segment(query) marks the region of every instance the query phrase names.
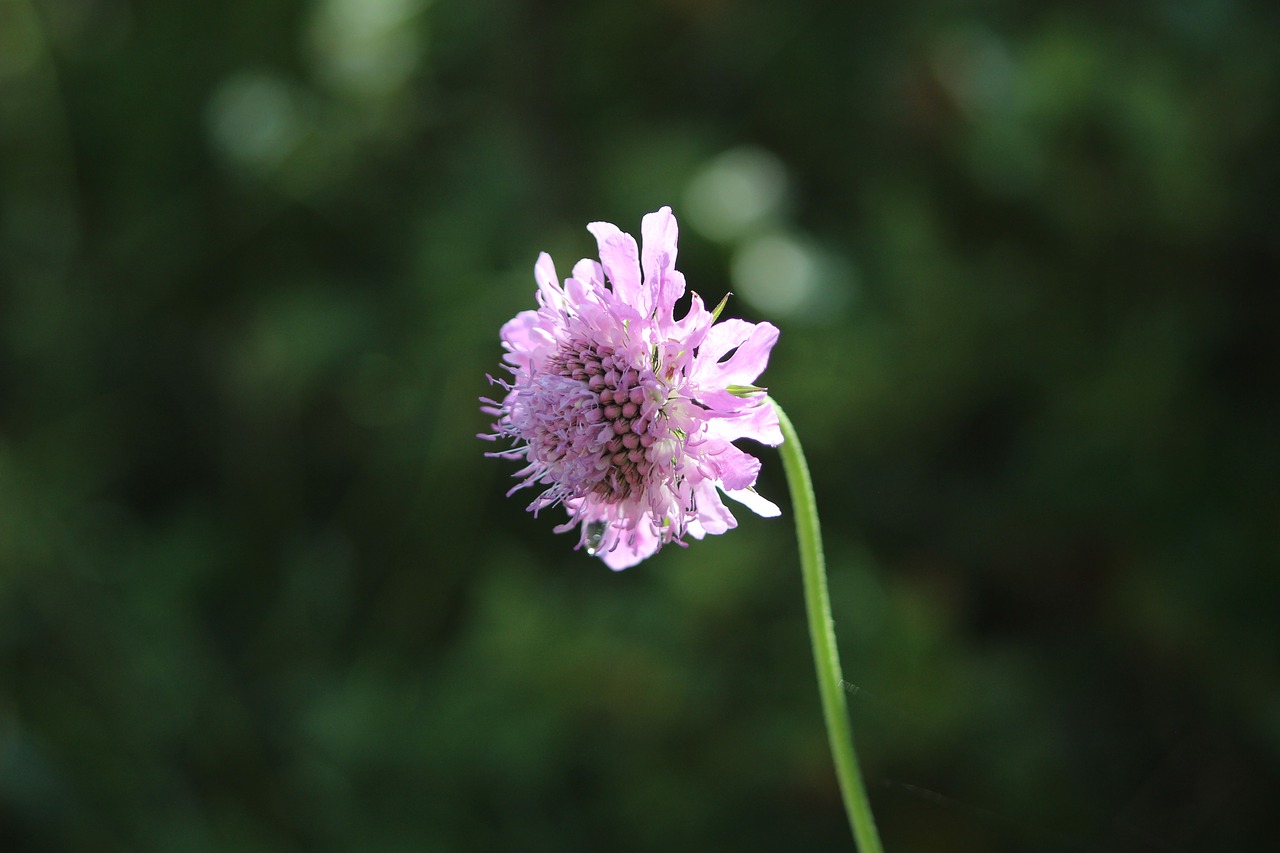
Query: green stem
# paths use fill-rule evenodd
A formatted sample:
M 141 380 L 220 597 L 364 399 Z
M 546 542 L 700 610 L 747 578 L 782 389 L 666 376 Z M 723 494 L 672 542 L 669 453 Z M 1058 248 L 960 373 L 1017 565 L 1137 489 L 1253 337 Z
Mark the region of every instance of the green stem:
M 771 400 L 779 419 L 784 442 L 779 449 L 792 499 L 802 572 L 807 614 L 821 698 L 830 746 L 846 810 L 857 846 L 861 853 L 882 853 L 882 848 L 861 775 L 853 742 L 833 625 L 817 508 L 808 467 L 794 427 L 779 405 Z

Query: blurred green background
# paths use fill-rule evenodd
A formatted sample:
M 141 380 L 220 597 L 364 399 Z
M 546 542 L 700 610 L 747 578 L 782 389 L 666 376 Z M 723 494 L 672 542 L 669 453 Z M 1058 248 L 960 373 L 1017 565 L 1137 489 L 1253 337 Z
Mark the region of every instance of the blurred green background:
M 478 402 L 499 362 L 498 326 L 532 304 L 534 257 L 548 249 L 563 271 L 595 249 L 584 224 L 602 218 L 637 234 L 643 213 L 671 203 L 682 224 L 680 268 L 710 304 L 731 290 L 730 312 L 783 329 L 765 380 L 805 436 L 826 531 L 836 622 L 865 773 L 888 848 L 895 851 L 1194 851 L 1267 849 L 1280 829 L 1280 578 L 1280 397 L 1280 11 L 1262 0 L 1049 3 L 451 0 L 0 0 L 0 847 L 9 850 L 849 850 L 814 684 L 790 522 L 740 514 L 741 528 L 615 575 L 523 510 L 531 495 L 503 498 L 516 465 L 484 458 Z M 777 453 L 760 447 L 761 492 L 786 500 Z

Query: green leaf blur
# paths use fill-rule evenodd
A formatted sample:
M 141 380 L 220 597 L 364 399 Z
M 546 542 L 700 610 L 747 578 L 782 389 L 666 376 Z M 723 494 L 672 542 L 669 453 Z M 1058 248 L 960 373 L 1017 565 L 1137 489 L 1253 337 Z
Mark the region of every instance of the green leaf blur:
M 506 493 L 516 466 L 484 457 L 486 373 L 499 374 L 499 325 L 534 302 L 533 260 L 547 249 L 563 271 L 595 250 L 584 224 L 605 219 L 635 233 L 643 213 L 671 203 L 682 226 L 680 268 L 709 305 L 783 329 L 763 383 L 796 421 L 813 468 L 855 737 L 889 851 L 1265 850 L 1276 837 L 1271 796 L 1280 788 L 1280 392 L 1280 17 L 1265 3 L 1224 0 L 1112 4 L 664 0 L 650 3 L 381 0 L 161 3 L 156 0 L 0 0 L 0 847 L 7 850 L 749 851 L 850 849 L 812 672 L 791 523 L 739 512 L 740 527 L 614 575 Z M 786 506 L 777 453 L 756 447 L 766 464 L 758 491 Z

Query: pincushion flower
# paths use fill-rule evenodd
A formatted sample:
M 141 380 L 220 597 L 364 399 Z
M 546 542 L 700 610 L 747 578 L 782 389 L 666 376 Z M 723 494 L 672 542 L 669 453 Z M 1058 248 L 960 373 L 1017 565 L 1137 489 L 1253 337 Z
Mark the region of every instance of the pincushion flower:
M 527 509 L 535 513 L 559 503 L 570 517 L 556 532 L 579 529 L 579 545 L 617 571 L 637 564 L 665 544 L 722 533 L 737 525 L 721 495 L 726 495 L 763 516 L 778 516 L 779 507 L 754 492 L 760 461 L 732 443 L 742 437 L 777 446 L 783 440 L 773 403 L 753 384 L 764 368 L 779 331 L 770 324 L 730 319 L 719 321 L 694 292 L 687 312 L 677 321 L 674 308 L 685 292 L 685 277 L 675 269 L 678 229 L 671 209 L 665 207 L 642 218 L 640 251 L 633 237 L 607 222 L 587 226 L 597 240 L 600 261 L 581 259 L 561 284 L 551 258 L 542 252 L 535 265 L 538 309 L 520 312 L 500 330 L 508 379 L 489 379 L 507 392 L 501 402 L 485 399 L 483 411 L 497 418 L 485 439 L 512 441 L 512 447 L 486 455 L 524 461 L 509 495 L 523 488 L 543 488 Z

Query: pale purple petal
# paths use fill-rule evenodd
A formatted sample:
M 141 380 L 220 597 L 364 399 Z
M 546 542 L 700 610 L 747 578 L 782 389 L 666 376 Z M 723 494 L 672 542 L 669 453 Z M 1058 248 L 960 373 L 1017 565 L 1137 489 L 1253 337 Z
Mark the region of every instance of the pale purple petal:
M 736 527 L 737 522 L 731 511 L 724 504 L 715 485 L 707 481 L 703 481 L 694 489 L 698 507 L 698 514 L 696 522 L 690 525 L 690 533 L 697 538 L 702 538 L 702 534 L 718 535 Z
M 667 270 L 661 282 L 655 317 L 657 330 L 664 336 L 673 337 L 678 336 L 677 324 L 674 320 L 674 312 L 675 304 L 686 289 L 684 275 L 677 270 Z
M 783 440 L 776 412 L 769 401 L 759 399 L 747 400 L 725 393 L 720 399 L 726 399 L 740 404 L 745 402 L 752 404 L 733 414 L 711 419 L 708 424 L 708 434 L 711 438 L 726 441 L 748 438 L 770 446 L 778 446 Z
M 706 309 L 702 299 L 695 291 L 691 296 L 691 305 L 689 310 L 682 319 L 671 324 L 668 334 L 674 339 L 679 340 L 685 347 L 692 348 L 700 346 L 713 321 L 713 314 Z
M 761 466 L 759 460 L 731 444 L 725 444 L 711 453 L 710 460 L 716 471 L 725 490 L 734 490 L 747 488 L 755 484 Z
M 642 221 L 642 261 L 645 285 L 652 295 L 659 316 L 669 318 L 676 302 L 683 294 L 685 287 L 684 276 L 674 270 L 677 253 L 678 225 L 669 207 L 664 207 L 657 211 L 646 215 Z
M 726 490 L 725 494 L 729 497 L 749 508 L 759 516 L 769 518 L 781 516 L 781 511 L 778 506 L 760 495 L 752 489 L 744 489 L 742 490 Z
M 779 335 L 778 329 L 769 323 L 752 324 L 741 320 L 729 319 L 712 327 L 703 342 L 694 365 L 692 378 L 699 386 L 722 389 L 732 385 L 749 385 L 762 373 L 767 363 L 769 354 Z M 736 351 L 725 361 L 719 360 L 736 346 Z
M 574 306 L 579 310 L 588 301 L 593 289 L 591 285 L 575 276 L 565 280 L 564 287 L 567 304 Z
M 589 259 L 582 259 L 577 262 L 573 268 L 572 273 L 573 277 L 583 283 L 593 286 L 604 286 L 604 276 L 602 268 L 599 262 Z
M 619 230 L 615 225 L 605 222 L 592 222 L 587 227 L 597 240 L 601 263 L 616 296 L 621 303 L 634 307 L 639 314 L 647 316 L 653 302 L 644 292 L 641 286 L 638 249 L 634 237 Z
M 553 260 L 547 252 L 541 252 L 535 264 L 535 279 L 541 289 L 545 292 L 555 290 L 558 286 L 559 282 Z
M 639 524 L 634 530 L 622 531 L 612 549 L 600 551 L 599 555 L 610 569 L 619 571 L 632 567 L 655 553 L 662 544 L 658 536 L 654 534 L 647 524 Z
M 678 226 L 669 206 L 664 206 L 658 211 L 645 215 L 642 220 L 642 261 L 646 278 L 661 269 L 673 268 L 677 257 Z
M 504 359 L 512 364 L 525 365 L 533 353 L 540 347 L 548 346 L 553 339 L 544 329 L 543 320 L 536 311 L 526 310 L 519 313 L 511 320 L 504 324 L 500 331 L 500 337 L 508 351 Z
M 743 320 L 734 318 L 720 321 L 710 329 L 700 348 L 698 361 L 712 365 L 727 353 L 745 341 L 754 329 L 755 325 Z

